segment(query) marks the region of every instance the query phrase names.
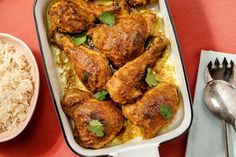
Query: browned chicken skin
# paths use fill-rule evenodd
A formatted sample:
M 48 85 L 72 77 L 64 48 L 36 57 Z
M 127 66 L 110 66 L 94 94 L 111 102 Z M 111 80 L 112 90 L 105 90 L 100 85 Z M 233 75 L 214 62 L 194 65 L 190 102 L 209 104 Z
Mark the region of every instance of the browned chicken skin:
M 108 11 L 115 11 L 119 9 L 119 8 L 115 2 L 114 4 L 107 6 L 108 5 L 96 4 L 91 2 L 87 2 L 83 0 L 63 0 L 65 1 L 60 1 L 51 6 L 48 11 L 49 19 L 50 17 L 52 27 L 52 31 L 57 30 L 64 33 L 79 33 L 93 26 L 96 20 L 96 17 L 103 13 L 101 12 Z
M 158 1 L 159 0 L 126 0 L 127 3 L 131 6 L 132 6 L 132 7 L 145 5 L 152 4 Z
M 75 45 L 70 37 L 66 35 L 59 33 L 55 32 L 53 38 L 53 42 L 66 53 L 73 66 L 78 77 L 88 90 L 92 91 L 93 92 L 99 91 L 103 89 L 105 89 L 105 85 L 112 75 L 112 71 L 106 58 L 103 54 L 100 53 L 90 49 L 84 46 L 79 46 Z
M 175 114 L 178 108 L 179 102 L 178 93 L 176 87 L 170 84 L 164 83 L 159 83 L 157 86 L 150 90 L 145 93 L 142 98 L 135 103 L 133 104 L 127 105 L 123 105 L 122 108 L 122 112 L 124 116 L 139 127 L 141 128 L 143 135 L 143 137 L 147 139 L 156 136 L 157 133 L 167 124 L 172 120 L 174 116 L 171 117 L 170 119 L 166 120 L 160 113 L 160 105 L 166 105 L 170 107 L 173 114 L 171 115 L 176 115 Z
M 116 25 L 111 28 L 105 25 L 106 24 L 101 24 L 96 27 L 89 29 L 87 35 L 91 37 L 94 45 L 98 49 L 102 52 L 105 53 L 114 68 L 119 68 L 129 61 L 132 60 L 140 55 L 144 52 L 144 43 L 145 41 L 152 31 L 154 24 L 156 20 L 156 15 L 149 12 L 143 13 L 134 13 L 121 15 L 117 16 Z
M 133 12 L 129 6 L 133 7 L 151 4 L 158 0 L 120 0 L 119 4 L 114 2 L 110 5 L 106 5 L 94 3 L 93 0 L 59 0 L 48 9 L 48 17 L 50 21 L 50 35 L 53 43 L 65 52 L 71 63 L 78 77 L 85 86 L 90 92 L 82 91 L 78 89 L 66 89 L 61 105 L 63 110 L 74 122 L 75 126 L 73 132 L 75 140 L 80 146 L 87 148 L 100 148 L 111 142 L 121 130 L 125 121 L 124 116 L 135 125 L 137 125 L 141 130 L 145 139 L 152 138 L 167 124 L 172 121 L 177 111 L 179 103 L 178 91 L 175 85 L 159 82 L 156 87 L 150 89 L 145 81 L 148 67 L 153 67 L 159 57 L 166 49 L 169 44 L 168 38 L 159 37 L 157 26 L 158 19 L 155 14 L 150 11 L 140 12 Z M 93 40 L 88 44 L 94 47 L 96 51 L 89 48 L 83 45 L 77 46 L 69 35 L 73 35 L 73 33 L 79 33 L 87 30 L 87 36 Z M 110 27 L 103 23 L 97 24 L 98 17 L 105 11 L 113 12 L 116 17 L 116 21 L 114 26 Z M 94 97 L 93 93 L 106 89 L 109 93 L 111 98 L 115 101 L 99 101 Z M 100 136 L 90 130 L 90 123 L 94 120 L 99 121 L 103 128 L 104 134 Z M 173 115 L 170 120 L 165 119 L 160 113 L 160 106 L 164 104 L 171 108 Z M 145 52 L 144 42 L 154 36 L 152 43 Z M 108 60 L 117 71 L 113 75 Z M 115 102 L 120 104 L 122 108 L 122 112 L 117 108 Z
M 168 44 L 169 43 L 167 39 L 165 38 L 156 37 L 148 50 L 143 54 L 132 61 L 131 61 L 127 63 L 117 71 L 114 74 L 111 78 L 107 83 L 106 87 L 112 99 L 116 102 L 120 104 L 123 104 L 133 102 L 142 95 L 146 87 L 145 79 L 146 73 L 146 69 L 149 67 L 153 66 L 158 58 L 166 48 Z
M 73 117 L 73 113 L 79 105 L 89 99 L 93 96 L 92 93 L 88 92 L 84 92 L 78 89 L 68 89 L 70 90 L 66 90 L 64 94 L 64 97 L 61 104 L 62 107 L 64 112 L 69 116 L 72 118 Z
M 75 140 L 82 146 L 88 148 L 100 148 L 112 140 L 121 129 L 123 125 L 124 119 L 122 115 L 120 110 L 115 107 L 113 101 L 99 101 L 94 98 L 90 93 L 86 92 L 76 89 L 71 89 L 66 92 L 62 102 L 62 107 L 65 113 L 73 119 L 75 123 L 75 128 L 74 132 Z M 102 124 L 104 128 L 104 136 L 98 137 L 94 134 L 90 132 L 89 128 L 89 124 L 91 120 L 99 120 Z

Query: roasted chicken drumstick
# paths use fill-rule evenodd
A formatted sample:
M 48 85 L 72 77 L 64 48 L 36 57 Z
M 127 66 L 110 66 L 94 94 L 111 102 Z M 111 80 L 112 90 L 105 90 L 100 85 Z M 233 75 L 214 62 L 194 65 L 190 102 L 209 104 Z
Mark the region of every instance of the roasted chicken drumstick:
M 66 35 L 56 32 L 55 32 L 53 36 L 53 42 L 66 53 L 73 66 L 78 77 L 88 90 L 95 92 L 105 89 L 105 86 L 107 82 L 110 78 L 112 74 L 112 71 L 106 58 L 103 54 L 100 53 L 90 49 L 82 45 L 80 46 L 75 45 L 70 37 Z
M 116 102 L 120 104 L 123 104 L 133 102 L 142 95 L 147 86 L 145 82 L 146 70 L 149 67 L 153 66 L 158 58 L 166 48 L 169 42 L 166 38 L 156 37 L 148 50 L 140 56 L 135 59 L 134 60 L 127 63 L 117 71 L 114 74 L 111 78 L 107 83 L 106 87 L 112 99 Z
M 75 124 L 74 135 L 76 141 L 82 146 L 88 148 L 100 148 L 112 140 L 121 129 L 123 125 L 124 119 L 121 113 L 121 111 L 114 106 L 114 102 L 110 101 L 99 101 L 94 98 L 91 93 L 82 91 L 78 89 L 69 89 L 65 94 L 62 103 L 62 107 L 65 113 L 72 118 Z M 94 130 L 100 132 L 97 134 L 99 132 L 93 132 Z M 94 127 L 93 130 L 91 130 L 91 127 Z M 95 130 L 99 128 L 101 130 Z

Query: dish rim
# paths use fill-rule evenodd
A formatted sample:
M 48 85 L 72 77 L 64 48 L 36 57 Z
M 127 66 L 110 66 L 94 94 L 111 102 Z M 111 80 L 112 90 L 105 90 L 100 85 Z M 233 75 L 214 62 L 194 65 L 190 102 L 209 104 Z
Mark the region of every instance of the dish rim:
M 50 91 L 50 92 L 53 102 L 54 107 L 57 113 L 57 117 L 59 121 L 61 129 L 63 133 L 64 138 L 69 148 L 76 154 L 80 156 L 87 157 L 93 157 L 91 156 L 84 155 L 73 149 L 69 142 L 65 132 L 65 129 L 62 122 L 62 118 L 60 116 L 59 110 L 57 106 L 57 103 L 54 96 L 53 91 L 52 85 L 50 80 L 48 71 L 46 63 L 45 58 L 43 51 L 43 47 L 42 45 L 41 38 L 39 30 L 38 25 L 36 14 L 36 10 L 37 2 L 40 0 L 36 0 L 34 1 L 33 12 L 34 18 L 37 35 L 38 40 L 40 49 L 41 56 L 43 63 L 44 69 L 46 76 L 46 77 Z M 179 45 L 179 41 L 173 21 L 171 14 L 170 8 L 168 2 L 168 0 L 163 0 L 167 10 L 168 16 L 170 20 L 171 27 L 173 28 L 174 38 L 176 42 L 179 53 L 181 63 L 183 72 L 184 74 L 185 83 L 187 90 L 188 97 L 188 101 L 190 106 L 190 116 L 191 114 L 190 120 L 188 125 L 183 132 L 172 138 L 165 140 L 164 140 L 157 144 L 157 145 L 165 143 L 175 139 L 181 136 L 187 132 L 191 125 L 193 120 L 192 97 L 191 99 L 191 97 L 188 80 L 187 77 L 184 63 L 181 49 Z M 102 155 L 94 155 L 94 157 L 98 157 L 109 156 L 110 154 Z M 147 144 L 142 144 L 145 145 Z
M 12 133 L 9 133 L 10 136 L 0 139 L 0 143 L 8 141 L 16 137 L 21 133 L 22 133 L 29 123 L 32 117 L 36 107 L 38 99 L 39 94 L 40 82 L 40 78 L 38 66 L 34 55 L 33 54 L 32 50 L 29 47 L 24 41 L 10 34 L 6 33 L 0 33 L 0 38 L 3 37 L 7 38 L 17 43 L 23 47 L 27 52 L 22 53 L 26 56 L 27 61 L 29 61 L 31 69 L 33 68 L 34 70 L 32 75 L 35 76 L 34 85 L 34 92 L 31 101 L 30 106 L 30 110 L 27 114 L 27 116 L 25 120 L 19 125 L 21 125 L 17 130 Z

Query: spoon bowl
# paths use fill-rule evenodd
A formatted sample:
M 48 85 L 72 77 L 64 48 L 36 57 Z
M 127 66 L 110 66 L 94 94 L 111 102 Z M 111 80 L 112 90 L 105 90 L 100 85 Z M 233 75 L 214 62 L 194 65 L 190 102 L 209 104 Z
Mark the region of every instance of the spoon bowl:
M 225 81 L 221 80 L 212 80 L 214 81 L 210 81 L 205 88 L 204 92 L 204 96 L 205 102 L 210 111 L 215 115 L 220 118 L 229 123 L 233 126 L 233 127 L 236 132 L 236 120 L 235 122 L 236 116 L 236 91 L 230 84 Z

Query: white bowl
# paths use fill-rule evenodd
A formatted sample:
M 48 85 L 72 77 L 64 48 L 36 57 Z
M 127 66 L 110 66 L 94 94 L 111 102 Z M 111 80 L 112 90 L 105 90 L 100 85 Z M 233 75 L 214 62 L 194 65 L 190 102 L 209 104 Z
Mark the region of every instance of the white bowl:
M 33 54 L 29 47 L 21 40 L 11 35 L 3 33 L 0 33 L 0 40 L 1 40 L 14 46 L 17 51 L 17 53 L 20 53 L 24 55 L 28 61 L 31 67 L 31 74 L 33 78 L 34 84 L 34 92 L 31 101 L 30 106 L 27 117 L 23 122 L 21 122 L 19 126 L 16 130 L 12 131 L 5 131 L 1 133 L 0 134 L 0 142 L 8 141 L 8 140 L 12 139 L 18 135 L 22 132 L 29 122 L 34 112 L 36 105 L 38 97 L 39 91 L 39 83 L 40 81 L 39 76 L 39 72 L 37 64 Z

